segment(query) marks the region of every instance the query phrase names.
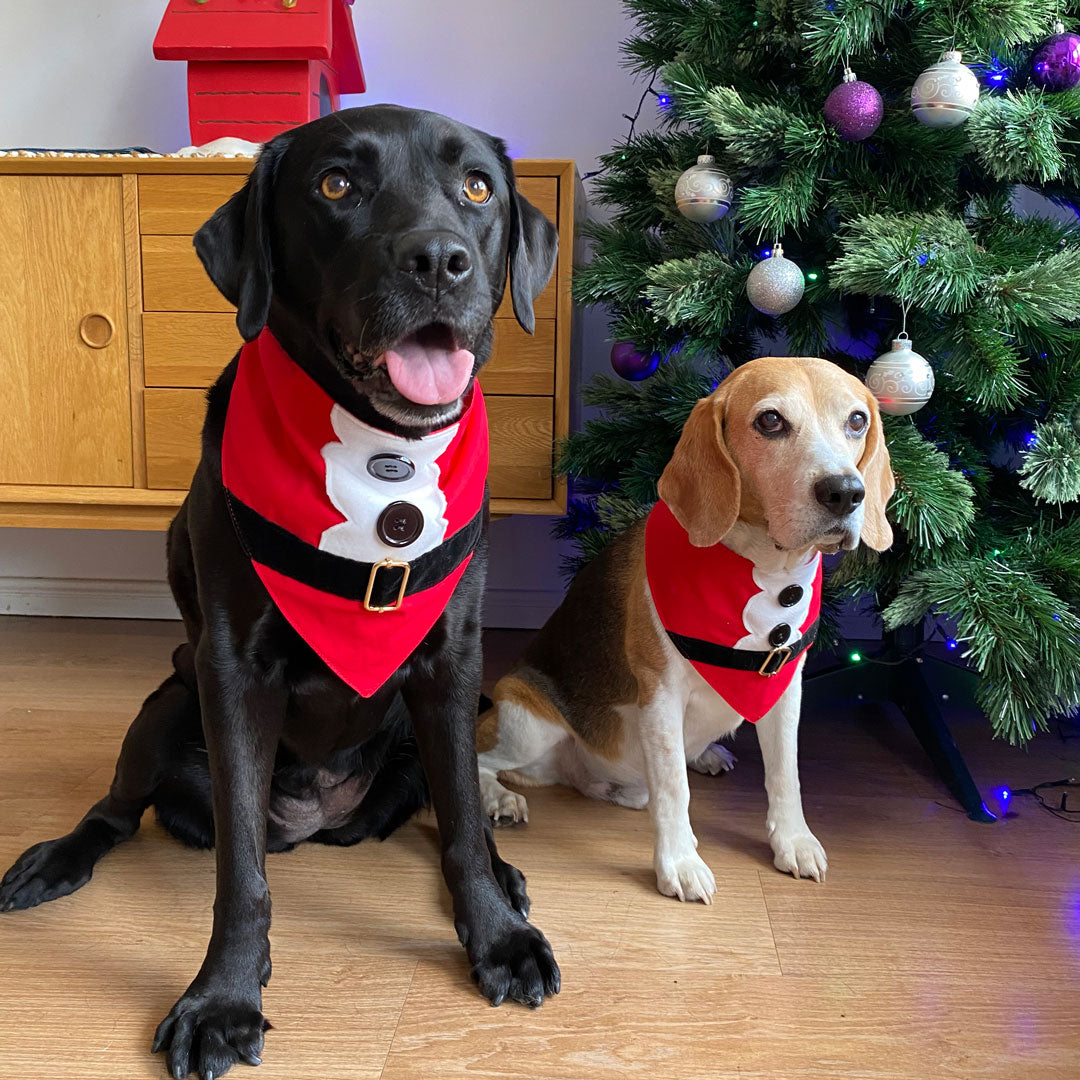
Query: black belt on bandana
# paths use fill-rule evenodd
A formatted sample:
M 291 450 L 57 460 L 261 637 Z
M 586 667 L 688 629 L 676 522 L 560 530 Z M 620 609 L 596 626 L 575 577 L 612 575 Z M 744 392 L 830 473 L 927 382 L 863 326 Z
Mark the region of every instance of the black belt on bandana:
M 680 654 L 688 660 L 713 666 L 744 671 L 754 671 L 764 676 L 771 676 L 780 672 L 788 663 L 797 660 L 815 641 L 820 622 L 817 618 L 800 639 L 789 645 L 778 646 L 767 652 L 737 649 L 697 638 L 685 636 L 668 630 L 667 634 Z
M 410 561 L 388 558 L 372 564 L 350 559 L 315 547 L 258 513 L 226 488 L 226 498 L 235 529 L 243 547 L 251 559 L 316 590 L 361 603 L 370 611 L 392 611 L 399 607 L 404 597 L 429 589 L 447 578 L 475 549 L 483 530 L 484 514 L 483 505 L 470 522 L 435 548 Z

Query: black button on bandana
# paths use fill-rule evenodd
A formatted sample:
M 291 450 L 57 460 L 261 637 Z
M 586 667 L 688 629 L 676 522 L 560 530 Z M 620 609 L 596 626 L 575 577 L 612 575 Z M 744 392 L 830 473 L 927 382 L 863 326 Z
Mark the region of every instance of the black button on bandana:
M 423 514 L 415 505 L 402 501 L 396 501 L 387 506 L 378 518 L 376 529 L 381 540 L 394 547 L 404 547 L 414 542 L 421 534 L 424 524 Z
M 378 479 L 390 482 L 401 482 L 412 478 L 415 473 L 415 466 L 409 459 L 401 455 L 389 453 L 375 455 L 368 460 L 367 467 L 369 474 Z
M 780 605 L 784 607 L 792 607 L 799 603 L 803 596 L 803 587 L 793 584 L 785 588 L 780 592 L 778 597 Z

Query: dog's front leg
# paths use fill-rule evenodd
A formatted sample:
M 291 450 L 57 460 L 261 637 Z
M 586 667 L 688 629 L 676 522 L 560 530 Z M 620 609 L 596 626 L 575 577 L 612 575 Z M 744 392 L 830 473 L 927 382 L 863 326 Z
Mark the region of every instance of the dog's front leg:
M 697 842 L 689 818 L 689 789 L 683 733 L 684 707 L 677 695 L 661 684 L 649 700 L 640 702 L 640 736 L 649 795 L 649 808 L 655 831 L 654 865 L 659 892 L 683 901 L 699 900 L 709 905 L 715 890 L 714 874 L 697 853 Z
M 254 671 L 238 657 L 234 644 L 211 640 L 208 628 L 196 654 L 197 678 L 209 759 L 216 844 L 216 895 L 213 912 L 213 929 L 205 960 L 196 978 L 158 1028 L 152 1050 L 166 1051 L 169 1070 L 176 1079 L 194 1072 L 205 1080 L 222 1076 L 236 1061 L 258 1064 L 266 1025 L 261 1010 L 261 989 L 269 980 L 271 967 L 269 949 L 270 899 L 265 873 L 266 826 L 271 775 L 287 700 L 284 688 L 267 685 L 267 677 Z
M 498 857 L 480 795 L 475 732 L 480 683 L 480 641 L 478 627 L 455 636 L 427 671 L 417 673 L 406 682 L 405 692 L 440 831 L 443 873 L 452 898 L 456 930 L 472 965 L 472 974 L 482 993 L 496 1006 L 506 998 L 534 1007 L 560 989 L 560 972 L 544 934 L 526 922 L 527 902 L 522 875 Z
M 795 876 L 824 880 L 827 864 L 825 850 L 806 824 L 803 810 L 797 760 L 798 729 L 801 707 L 802 673 L 800 668 L 789 687 L 773 708 L 757 722 L 756 728 L 763 759 L 768 805 L 767 829 L 776 867 Z

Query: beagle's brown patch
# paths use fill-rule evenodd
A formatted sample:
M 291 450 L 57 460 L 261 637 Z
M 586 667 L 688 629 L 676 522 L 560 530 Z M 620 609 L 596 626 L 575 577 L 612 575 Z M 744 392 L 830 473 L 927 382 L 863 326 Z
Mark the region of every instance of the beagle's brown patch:
M 621 753 L 623 720 L 616 706 L 634 704 L 639 700 L 640 688 L 633 661 L 628 656 L 628 641 L 640 642 L 634 656 L 644 647 L 647 631 L 644 590 L 643 521 L 627 530 L 577 575 L 564 600 L 525 653 L 519 665 L 496 688 L 496 698 L 512 693 L 516 700 L 523 701 L 523 686 L 531 693 L 530 711 L 549 721 L 556 715 L 596 754 L 615 760 Z M 642 667 L 647 682 L 651 681 L 647 668 Z

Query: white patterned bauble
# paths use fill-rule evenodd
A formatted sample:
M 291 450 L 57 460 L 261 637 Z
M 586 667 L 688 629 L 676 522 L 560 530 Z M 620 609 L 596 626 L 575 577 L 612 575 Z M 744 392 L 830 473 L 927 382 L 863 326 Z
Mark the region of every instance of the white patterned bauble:
M 778 243 L 769 257 L 758 262 L 749 273 L 746 284 L 746 291 L 749 301 L 760 312 L 774 316 L 784 314 L 796 307 L 802 298 L 806 286 L 802 269 L 794 262 L 784 257 L 782 248 Z
M 733 185 L 729 176 L 716 164 L 714 156 L 706 154 L 698 156 L 696 164 L 685 171 L 678 179 L 675 189 L 675 200 L 680 213 L 691 221 L 707 223 L 720 219 L 730 209 L 733 191 Z
M 980 84 L 975 74 L 961 62 L 961 52 L 951 50 L 944 53 L 941 61 L 924 70 L 914 84 L 911 93 L 911 106 L 916 119 L 928 126 L 938 128 L 954 127 L 964 123 L 971 114 L 979 98 Z
M 934 370 L 923 356 L 913 351 L 911 340 L 905 336 L 892 340 L 890 351 L 878 356 L 871 365 L 865 379 L 866 386 L 874 395 L 882 412 L 891 415 L 908 415 L 921 409 L 931 397 L 935 384 Z

